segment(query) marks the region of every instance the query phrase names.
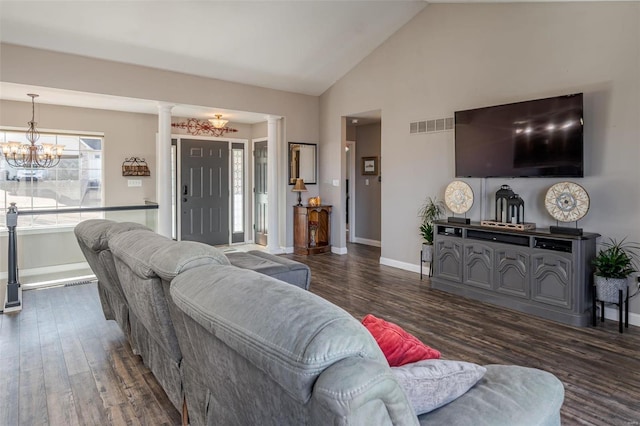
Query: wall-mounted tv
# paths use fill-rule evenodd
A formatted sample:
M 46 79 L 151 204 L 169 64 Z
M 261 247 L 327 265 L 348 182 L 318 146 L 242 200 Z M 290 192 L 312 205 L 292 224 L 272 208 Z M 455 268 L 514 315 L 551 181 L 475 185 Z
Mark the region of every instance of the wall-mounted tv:
M 459 177 L 583 177 L 583 93 L 575 94 L 455 112 L 455 175 Z

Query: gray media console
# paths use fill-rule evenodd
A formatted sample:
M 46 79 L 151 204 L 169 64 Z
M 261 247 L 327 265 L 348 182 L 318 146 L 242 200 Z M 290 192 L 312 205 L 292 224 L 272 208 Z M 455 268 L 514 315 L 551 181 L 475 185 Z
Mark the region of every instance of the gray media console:
M 591 323 L 592 295 L 592 272 L 591 261 L 596 255 L 596 240 L 599 234 L 587 233 L 579 236 L 552 234 L 543 230 L 515 231 L 484 227 L 477 224 L 454 224 L 440 221 L 435 223 L 432 288 L 487 302 L 574 326 L 586 326 Z

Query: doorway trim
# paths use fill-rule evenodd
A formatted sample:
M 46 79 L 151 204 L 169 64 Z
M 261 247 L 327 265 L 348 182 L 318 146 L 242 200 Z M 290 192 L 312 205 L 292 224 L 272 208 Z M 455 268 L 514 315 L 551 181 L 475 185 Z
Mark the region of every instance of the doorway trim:
M 356 203 L 355 181 L 356 173 L 356 141 L 346 141 L 346 146 L 349 150 L 349 164 L 345 165 L 349 168 L 349 186 L 348 190 L 349 194 L 348 212 L 349 228 L 349 237 L 348 242 L 355 242 L 355 223 L 356 213 L 355 215 Z
M 256 208 L 255 204 L 256 192 L 256 188 L 255 181 L 256 183 L 255 168 L 255 149 L 256 143 L 264 142 L 268 144 L 268 137 L 261 137 L 259 138 L 251 139 L 251 149 L 250 153 L 251 161 L 251 189 L 250 193 L 251 199 L 251 211 L 250 215 L 251 220 L 250 227 L 251 236 L 250 243 L 258 245 L 255 239 L 256 213 L 255 215 Z M 266 248 L 266 244 L 264 247 Z

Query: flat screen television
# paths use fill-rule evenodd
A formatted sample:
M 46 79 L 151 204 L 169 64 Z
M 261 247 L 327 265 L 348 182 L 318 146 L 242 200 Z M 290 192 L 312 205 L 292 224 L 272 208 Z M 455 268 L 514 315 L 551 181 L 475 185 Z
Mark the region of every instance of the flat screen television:
M 583 93 L 575 94 L 461 111 L 455 112 L 455 175 L 459 177 L 583 177 Z

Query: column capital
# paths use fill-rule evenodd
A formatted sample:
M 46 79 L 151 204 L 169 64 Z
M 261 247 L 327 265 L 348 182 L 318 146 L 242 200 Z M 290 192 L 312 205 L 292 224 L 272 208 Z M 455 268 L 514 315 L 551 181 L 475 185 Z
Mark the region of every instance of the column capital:
M 170 112 L 176 105 L 171 103 L 158 101 L 157 104 L 157 105 L 159 112 Z
M 273 123 L 278 121 L 279 120 L 283 118 L 282 116 L 272 115 L 267 115 L 265 117 L 269 123 Z

